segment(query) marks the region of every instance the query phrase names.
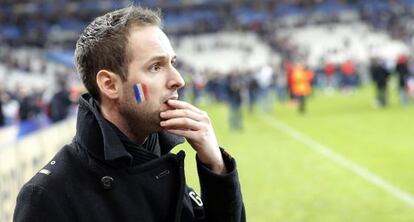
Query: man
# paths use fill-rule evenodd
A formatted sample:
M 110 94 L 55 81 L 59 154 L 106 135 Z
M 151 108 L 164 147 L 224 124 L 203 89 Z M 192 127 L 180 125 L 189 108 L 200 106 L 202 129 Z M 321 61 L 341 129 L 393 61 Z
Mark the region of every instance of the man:
M 185 102 L 178 100 L 177 90 L 184 86 L 184 81 L 174 66 L 176 57 L 167 37 L 160 28 L 160 19 L 158 13 L 138 7 L 132 7 L 112 12 L 97 18 L 84 30 L 77 43 L 75 54 L 77 69 L 85 86 L 89 93 L 81 96 L 77 124 L 77 132 L 72 143 L 62 148 L 49 164 L 24 185 L 17 199 L 17 204 L 14 216 L 15 221 L 197 221 L 245 221 L 245 216 L 235 162 L 229 155 L 219 148 L 214 131 L 207 114 L 203 111 Z M 183 165 L 184 153 L 173 154 L 169 151 L 176 145 L 183 142 L 184 136 L 197 153 L 197 164 L 202 194 L 201 198 L 192 190 L 185 185 Z
M 227 77 L 226 85 L 228 96 L 229 96 L 230 114 L 229 122 L 231 131 L 232 130 L 242 130 L 243 126 L 242 121 L 243 120 L 241 107 L 242 103 L 243 80 L 238 70 L 232 70 Z
M 59 89 L 58 90 L 52 97 L 50 101 L 49 108 L 49 112 L 51 121 L 54 123 L 58 122 L 65 119 L 69 114 L 72 103 L 69 90 L 68 90 L 64 79 L 59 79 L 58 81 L 58 85 Z
M 308 68 L 305 67 L 301 64 L 296 64 L 293 68 L 293 69 L 290 82 L 291 82 L 291 87 L 292 93 L 295 97 L 298 100 L 299 104 L 298 110 L 300 114 L 304 114 L 306 111 L 306 98 L 311 94 L 312 90 L 312 81 L 314 77 L 314 75 L 313 71 Z
M 390 74 L 390 72 L 386 69 L 385 64 L 385 63 L 378 58 L 372 58 L 370 66 L 371 77 L 376 87 L 376 101 L 378 106 L 382 108 L 386 107 L 387 105 L 387 89 L 388 81 Z
M 398 75 L 398 82 L 400 98 L 400 104 L 403 105 L 407 105 L 409 93 L 408 89 L 407 91 L 408 85 L 408 81 L 411 75 L 409 67 L 409 62 L 407 56 L 403 55 L 400 55 L 397 60 L 397 65 L 396 63 L 395 71 Z

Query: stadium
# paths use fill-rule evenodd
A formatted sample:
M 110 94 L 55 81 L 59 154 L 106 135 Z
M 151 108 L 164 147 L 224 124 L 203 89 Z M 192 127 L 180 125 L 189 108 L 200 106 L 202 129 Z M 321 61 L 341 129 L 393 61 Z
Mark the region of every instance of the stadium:
M 139 1 L 99 0 L 53 1 L 1 0 L 0 5 L 0 221 L 12 221 L 18 193 L 22 186 L 46 164 L 62 146 L 71 142 L 76 130 L 76 119 L 80 96 L 86 92 L 75 66 L 74 55 L 77 40 L 84 29 L 93 19 L 108 12 L 133 5 L 162 10 L 163 30 L 169 38 L 177 56 L 177 69 L 186 83 L 179 91 L 179 98 L 205 110 L 210 116 L 219 144 L 236 159 L 247 221 L 321 222 L 325 221 L 402 222 L 414 221 L 414 112 L 414 1 L 410 0 L 146 0 Z M 199 193 L 200 189 L 196 166 L 195 152 L 187 142 L 173 149 L 173 153 L 184 150 L 187 156 L 185 160 L 186 182 Z

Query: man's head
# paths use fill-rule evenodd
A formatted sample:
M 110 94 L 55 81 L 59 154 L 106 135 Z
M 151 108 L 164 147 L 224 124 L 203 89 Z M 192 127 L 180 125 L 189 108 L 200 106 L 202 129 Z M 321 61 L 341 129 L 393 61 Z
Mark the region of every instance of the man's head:
M 85 30 L 78 41 L 75 54 L 78 71 L 89 93 L 96 99 L 100 100 L 105 117 L 109 119 L 128 134 L 140 134 L 144 130 L 148 133 L 161 130 L 159 113 L 169 108 L 165 102 L 169 99 L 178 99 L 177 90 L 183 86 L 184 82 L 174 65 L 176 57 L 168 38 L 160 28 L 161 21 L 158 12 L 138 7 L 131 7 L 109 13 L 94 20 Z M 136 86 L 146 89 L 145 100 L 137 101 L 137 97 L 142 96 L 142 89 L 139 93 Z
M 99 71 L 103 69 L 113 72 L 120 76 L 122 80 L 126 80 L 127 76 L 127 66 L 131 59 L 131 55 L 127 48 L 130 31 L 133 26 L 161 26 L 160 12 L 132 6 L 111 12 L 97 18 L 87 26 L 77 41 L 75 53 L 75 62 L 77 70 L 88 92 L 96 99 L 100 99 L 98 87 L 96 81 L 96 76 Z

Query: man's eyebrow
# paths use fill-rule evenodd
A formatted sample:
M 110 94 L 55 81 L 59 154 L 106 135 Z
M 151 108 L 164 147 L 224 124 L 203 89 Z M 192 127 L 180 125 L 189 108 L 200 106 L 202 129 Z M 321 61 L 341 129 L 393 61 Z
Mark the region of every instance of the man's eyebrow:
M 149 59 L 147 63 L 149 63 L 155 61 L 163 60 L 167 60 L 169 57 L 168 55 L 159 55 L 152 57 Z M 174 55 L 172 56 L 172 60 L 174 60 L 178 57 L 175 55 Z

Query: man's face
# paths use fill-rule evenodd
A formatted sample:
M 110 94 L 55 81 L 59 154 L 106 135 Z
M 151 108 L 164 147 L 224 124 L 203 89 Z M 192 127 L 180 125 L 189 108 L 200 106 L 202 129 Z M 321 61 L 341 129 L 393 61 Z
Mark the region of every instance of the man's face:
M 160 131 L 162 129 L 159 124 L 161 120 L 160 117 L 160 112 L 170 108 L 166 103 L 168 99 L 177 99 L 178 95 L 177 90 L 184 86 L 184 81 L 178 71 L 175 69 L 174 64 L 176 59 L 175 54 L 167 37 L 157 26 L 148 26 L 146 27 L 133 27 L 130 33 L 127 49 L 131 57 L 131 61 L 128 67 L 128 76 L 127 81 L 122 84 L 122 93 L 119 105 L 120 111 L 131 129 L 135 128 L 148 130 L 150 132 Z M 136 84 L 146 87 L 145 100 L 138 103 L 135 97 L 134 88 Z

